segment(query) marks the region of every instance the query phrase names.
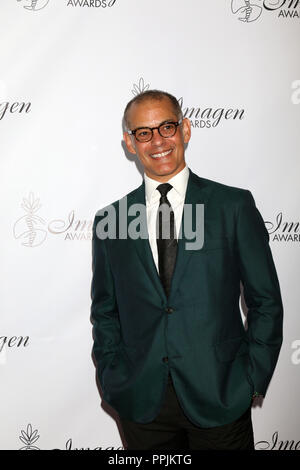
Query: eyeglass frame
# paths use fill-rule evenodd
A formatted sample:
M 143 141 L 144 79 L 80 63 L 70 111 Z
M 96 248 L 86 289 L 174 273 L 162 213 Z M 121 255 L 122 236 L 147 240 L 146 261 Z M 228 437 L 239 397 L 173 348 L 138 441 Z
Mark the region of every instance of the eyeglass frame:
M 141 143 L 145 143 L 150 142 L 153 138 L 153 132 L 156 128 L 157 129 L 160 136 L 164 138 L 170 138 L 174 136 L 176 134 L 178 126 L 183 122 L 183 119 L 181 119 L 177 121 L 163 121 L 159 126 L 153 127 L 142 126 L 137 128 L 133 130 L 129 130 L 126 132 L 130 135 L 134 135 L 135 139 L 139 142 Z M 166 125 L 164 124 L 174 124 L 175 126 L 175 131 L 173 135 L 172 136 L 168 136 L 166 137 L 161 134 L 159 129 L 162 125 Z M 139 141 L 136 136 L 135 133 L 141 129 L 146 129 L 151 131 L 152 135 L 150 139 L 145 141 Z

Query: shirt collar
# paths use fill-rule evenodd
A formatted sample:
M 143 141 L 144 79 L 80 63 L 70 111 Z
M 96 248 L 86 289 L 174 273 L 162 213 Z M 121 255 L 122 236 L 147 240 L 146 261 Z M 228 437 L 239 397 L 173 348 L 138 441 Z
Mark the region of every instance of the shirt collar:
M 172 190 L 174 189 L 182 199 L 184 199 L 188 182 L 189 174 L 189 169 L 186 164 L 185 167 L 178 173 L 167 181 L 167 182 L 173 186 Z M 149 204 L 152 198 L 160 198 L 159 193 L 156 189 L 160 182 L 149 177 L 144 173 L 146 199 Z

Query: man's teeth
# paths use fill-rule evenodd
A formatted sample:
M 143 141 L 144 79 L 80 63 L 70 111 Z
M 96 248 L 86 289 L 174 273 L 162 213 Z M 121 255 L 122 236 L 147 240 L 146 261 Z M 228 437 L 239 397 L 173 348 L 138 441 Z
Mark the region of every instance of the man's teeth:
M 171 149 L 167 151 L 162 153 L 152 154 L 151 157 L 154 158 L 160 158 L 165 156 L 169 154 L 170 152 L 171 154 L 172 149 Z

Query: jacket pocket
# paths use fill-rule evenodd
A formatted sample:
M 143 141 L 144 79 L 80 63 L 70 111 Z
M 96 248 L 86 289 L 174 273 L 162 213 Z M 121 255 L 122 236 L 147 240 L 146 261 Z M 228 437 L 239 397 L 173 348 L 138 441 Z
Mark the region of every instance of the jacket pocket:
M 191 255 L 192 254 L 199 254 L 212 251 L 212 250 L 227 249 L 231 247 L 233 242 L 232 243 L 232 238 L 228 237 L 219 237 L 221 238 L 217 238 L 213 239 L 209 238 L 208 239 L 204 238 L 204 243 L 202 248 L 200 249 L 194 250 L 190 250 Z
M 232 338 L 221 342 L 215 345 L 217 357 L 220 362 L 226 362 L 233 361 L 236 357 L 248 354 L 248 345 L 243 336 L 239 336 L 241 337 Z

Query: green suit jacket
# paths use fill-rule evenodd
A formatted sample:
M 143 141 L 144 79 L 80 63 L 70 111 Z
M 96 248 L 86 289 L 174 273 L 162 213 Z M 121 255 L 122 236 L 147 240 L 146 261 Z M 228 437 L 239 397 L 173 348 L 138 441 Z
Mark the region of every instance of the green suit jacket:
M 254 391 L 265 394 L 276 365 L 282 342 L 282 328 L 283 308 L 277 275 L 269 245 L 269 236 L 250 191 L 229 186 L 199 177 L 190 170 L 185 202 L 195 208 L 197 204 L 204 204 L 204 244 L 200 250 L 187 250 L 183 229 L 179 242 L 176 263 L 169 299 L 165 294 L 153 258 L 148 239 L 121 238 L 118 228 L 120 219 L 119 200 L 112 205 L 116 211 L 116 237 L 99 239 L 96 232 L 98 223 L 107 213 L 107 207 L 96 214 L 93 229 L 93 268 L 91 313 L 94 339 L 93 353 L 104 398 L 123 418 L 142 423 L 151 422 L 158 414 L 163 402 L 169 370 L 180 403 L 189 419 L 199 427 L 212 427 L 235 421 L 250 405 Z M 133 203 L 145 204 L 145 183 L 126 196 L 128 209 Z M 248 311 L 247 319 L 248 327 L 245 331 L 239 305 L 241 282 Z M 128 216 L 127 224 L 134 220 Z

